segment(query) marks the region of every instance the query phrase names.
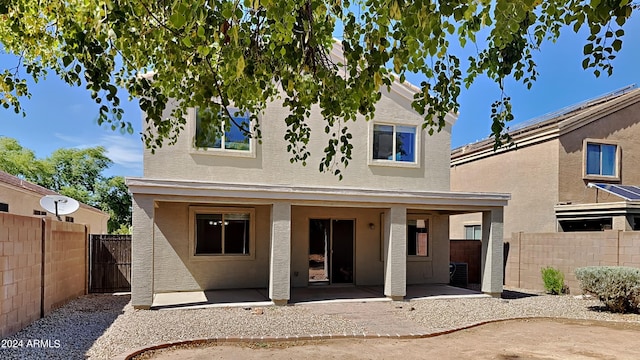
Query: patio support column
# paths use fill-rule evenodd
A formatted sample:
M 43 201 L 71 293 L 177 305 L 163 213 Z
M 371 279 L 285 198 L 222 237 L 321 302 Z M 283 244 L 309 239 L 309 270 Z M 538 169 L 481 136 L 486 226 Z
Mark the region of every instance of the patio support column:
M 153 285 L 154 279 L 153 272 L 154 254 L 153 252 L 154 202 L 153 198 L 142 196 L 134 196 L 132 207 L 132 219 L 133 231 L 131 247 L 132 262 L 131 267 L 131 298 L 132 306 L 136 309 L 149 309 L 153 301 Z
M 271 242 L 270 263 L 269 286 L 269 296 L 275 305 L 286 305 L 290 297 L 291 238 L 291 203 L 287 202 L 279 202 L 273 204 L 271 214 Z
M 482 278 L 481 291 L 495 297 L 499 297 L 503 290 L 504 263 L 503 256 L 503 207 L 498 207 L 491 210 L 483 212 L 482 233 L 482 267 L 481 265 Z
M 385 219 L 384 224 L 385 228 L 384 235 L 384 269 L 385 273 L 384 290 L 384 295 L 394 300 L 403 300 L 406 294 L 406 273 L 407 259 L 406 216 L 407 209 L 403 206 L 392 206 L 385 214 Z

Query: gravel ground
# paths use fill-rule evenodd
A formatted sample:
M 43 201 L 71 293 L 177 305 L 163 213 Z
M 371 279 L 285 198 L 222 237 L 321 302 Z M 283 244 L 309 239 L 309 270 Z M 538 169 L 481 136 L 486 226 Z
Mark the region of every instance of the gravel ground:
M 433 301 L 425 300 L 396 305 L 396 313 L 423 326 L 430 331 L 436 332 L 453 328 L 458 328 L 486 321 L 512 318 L 535 317 L 547 317 L 591 320 L 640 322 L 640 314 L 616 314 L 604 311 L 601 301 L 591 298 L 583 298 L 569 295 L 561 296 L 542 295 L 515 299 L 474 298 L 466 299 L 440 300 Z
M 7 340 L 22 341 L 22 346 L 11 349 L 0 349 L 0 359 L 82 359 L 88 357 L 95 359 L 107 359 L 132 349 L 158 343 L 189 339 L 234 336 L 277 336 L 323 334 L 362 333 L 364 328 L 361 324 L 337 313 L 323 314 L 319 310 L 320 304 L 300 306 L 274 307 L 261 308 L 261 313 L 255 309 L 227 308 L 215 308 L 190 310 L 141 311 L 132 309 L 129 296 L 89 295 L 76 300 L 24 329 Z M 600 301 L 569 296 L 533 296 L 510 300 L 487 298 L 472 299 L 428 300 L 384 304 L 389 307 L 393 316 L 413 322 L 429 331 L 441 331 L 490 320 L 520 317 L 556 317 L 599 320 L 640 322 L 640 314 L 612 314 L 601 310 Z M 48 346 L 28 347 L 28 340 L 49 340 Z M 348 312 L 349 304 L 345 304 L 344 312 Z

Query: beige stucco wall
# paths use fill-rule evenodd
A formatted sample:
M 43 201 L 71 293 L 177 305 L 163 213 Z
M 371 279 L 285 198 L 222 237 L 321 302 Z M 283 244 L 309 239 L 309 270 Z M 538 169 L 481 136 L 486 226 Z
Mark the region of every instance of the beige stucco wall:
M 306 165 L 290 163 L 290 154 L 286 151 L 287 143 L 283 138 L 286 132 L 285 118 L 289 111 L 278 102 L 270 103 L 260 120 L 262 133 L 262 144 L 253 143 L 256 148 L 255 157 L 240 157 L 213 155 L 212 151 L 193 153 L 192 143 L 195 120 L 192 111 L 187 119 L 187 126 L 175 145 L 162 147 L 152 154 L 147 149 L 144 156 L 144 177 L 162 179 L 222 182 L 347 187 L 380 189 L 449 190 L 450 126 L 429 137 L 426 129 L 419 132 L 419 152 L 418 166 L 414 168 L 391 166 L 370 165 L 368 161 L 371 145 L 372 123 L 361 119 L 346 124 L 353 137 L 353 158 L 344 172 L 344 177 L 342 181 L 330 173 L 319 173 L 318 168 L 328 137 L 324 132 L 325 123 L 317 108 L 308 121 L 312 134 L 308 148 L 312 154 Z M 376 121 L 396 124 L 421 125 L 423 118 L 411 109 L 409 100 L 404 100 L 401 104 L 384 95 L 377 105 Z
M 9 213 L 24 216 L 34 216 L 34 210 L 44 211 L 39 202 L 42 197 L 42 195 L 21 189 L 4 183 L 0 183 L 0 202 L 9 204 Z M 74 218 L 74 223 L 83 224 L 89 227 L 90 233 L 97 234 L 104 234 L 108 233 L 107 228 L 108 214 L 102 212 L 96 209 L 90 209 L 82 207 L 72 214 L 68 215 Z M 46 217 L 55 218 L 55 215 L 49 213 Z M 61 217 L 64 221 L 64 216 Z
M 474 161 L 451 167 L 451 190 L 456 191 L 489 192 L 511 193 L 511 198 L 504 211 L 504 230 L 505 238 L 513 232 L 556 232 L 554 206 L 558 201 L 557 195 L 559 186 L 558 179 L 558 152 L 559 141 L 555 139 L 549 141 L 501 153 Z M 450 229 L 451 238 L 458 239 L 464 238 L 464 224 L 482 224 L 482 213 L 451 216 Z
M 154 292 L 160 292 L 241 288 L 265 288 L 268 284 L 269 261 L 270 223 L 270 206 L 255 206 L 255 258 L 241 256 L 231 260 L 208 260 L 190 256 L 189 244 L 193 240 L 189 238 L 189 227 L 194 225 L 189 224 L 189 204 L 180 202 L 160 202 L 155 210 L 154 219 L 153 247 L 154 273 Z M 250 207 L 241 204 L 242 208 Z M 220 207 L 215 204 L 211 207 Z
M 414 284 L 437 283 L 449 283 L 449 265 L 450 253 L 448 232 L 449 226 L 448 216 L 438 215 L 432 215 L 431 220 L 430 237 L 432 254 L 429 259 L 417 257 L 408 257 L 407 262 L 407 274 L 406 283 L 409 285 Z M 409 210 L 410 214 L 419 213 Z
M 601 192 L 596 200 L 596 189 L 587 188 L 587 182 L 604 182 L 601 181 L 583 178 L 583 142 L 585 138 L 612 141 L 620 146 L 621 150 L 620 182 L 614 182 L 629 185 L 640 185 L 640 140 L 640 102 L 622 109 L 585 126 L 560 136 L 559 175 L 559 202 L 570 202 L 574 204 L 604 202 L 620 202 L 621 198 Z
M 264 288 L 268 286 L 270 237 L 270 205 L 251 206 L 238 205 L 243 208 L 251 207 L 255 209 L 255 257 L 240 257 L 234 260 L 198 259 L 191 256 L 189 245 L 192 240 L 189 236 L 189 203 L 183 202 L 159 202 L 154 211 L 153 252 L 154 293 L 198 290 L 239 288 Z M 384 281 L 384 265 L 381 255 L 381 218 L 386 209 L 301 206 L 293 206 L 291 213 L 291 287 L 308 287 L 309 219 L 355 219 L 355 244 L 354 281 L 356 285 L 382 285 Z M 432 255 L 430 259 L 407 259 L 407 284 L 432 283 L 448 283 L 449 246 L 448 241 L 448 217 L 440 215 L 429 215 L 432 222 L 430 236 Z

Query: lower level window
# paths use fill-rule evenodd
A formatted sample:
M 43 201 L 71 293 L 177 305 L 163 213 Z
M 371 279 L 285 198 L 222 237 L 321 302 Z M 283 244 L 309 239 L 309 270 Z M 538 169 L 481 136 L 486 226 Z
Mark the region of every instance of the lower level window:
M 250 229 L 251 213 L 199 213 L 195 215 L 196 228 L 195 255 L 249 255 Z
M 414 219 L 416 220 L 409 219 L 407 222 L 407 241 L 408 255 L 418 256 L 422 256 L 426 257 L 430 256 L 429 237 L 429 219 Z
M 465 239 L 470 240 L 481 240 L 482 236 L 481 227 L 481 225 L 466 225 L 464 226 L 465 232 Z

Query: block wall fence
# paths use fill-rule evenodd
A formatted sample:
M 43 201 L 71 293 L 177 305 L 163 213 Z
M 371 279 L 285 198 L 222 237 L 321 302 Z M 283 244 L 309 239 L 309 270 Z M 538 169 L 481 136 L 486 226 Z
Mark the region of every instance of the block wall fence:
M 574 270 L 579 267 L 590 266 L 626 266 L 640 268 L 640 231 L 624 231 L 611 230 L 598 232 L 544 233 L 513 233 L 511 239 L 505 243 L 505 256 L 506 260 L 505 279 L 505 285 L 525 289 L 544 290 L 541 274 L 541 269 L 548 266 L 552 266 L 562 271 L 565 276 L 565 282 L 569 287 L 571 293 L 578 294 L 582 292 L 574 274 Z
M 0 339 L 12 335 L 39 318 L 48 314 L 69 301 L 87 293 L 87 230 L 86 225 L 62 222 L 42 218 L 0 213 Z

